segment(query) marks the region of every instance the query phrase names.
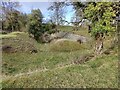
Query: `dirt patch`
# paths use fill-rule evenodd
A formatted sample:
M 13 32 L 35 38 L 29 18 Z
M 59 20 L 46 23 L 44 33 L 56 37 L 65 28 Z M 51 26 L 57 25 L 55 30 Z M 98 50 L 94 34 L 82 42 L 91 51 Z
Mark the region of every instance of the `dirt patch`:
M 2 52 L 8 53 L 12 53 L 16 52 L 15 48 L 13 48 L 13 47 L 8 45 L 4 45 L 3 47 L 2 45 Z
M 81 64 L 87 61 L 92 59 L 94 56 L 93 54 L 86 54 L 88 55 L 84 55 L 78 59 L 73 61 L 74 64 Z
M 10 53 L 19 52 L 34 53 L 37 53 L 38 51 L 34 44 L 29 41 L 25 41 L 21 39 L 15 38 L 17 39 L 11 39 L 7 38 L 9 39 L 3 39 L 2 45 L 2 49 L 1 50 L 6 53 Z

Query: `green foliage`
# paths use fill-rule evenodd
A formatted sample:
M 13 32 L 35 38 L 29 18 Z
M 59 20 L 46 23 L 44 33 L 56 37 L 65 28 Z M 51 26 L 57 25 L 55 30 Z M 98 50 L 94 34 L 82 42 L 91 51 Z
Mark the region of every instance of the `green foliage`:
M 38 8 L 37 10 L 32 10 L 32 12 L 29 16 L 28 30 L 29 34 L 35 35 L 34 36 L 34 37 L 37 41 L 41 40 L 39 39 L 44 32 L 44 30 L 42 28 L 42 19 L 43 17 L 41 12 Z
M 1 3 L 2 13 L 2 17 L 1 21 L 2 23 L 2 29 L 5 30 L 10 31 L 8 32 L 15 31 L 20 31 L 20 30 L 22 26 L 23 22 L 20 22 L 26 20 L 26 17 L 25 19 L 21 19 L 21 15 L 22 15 L 20 11 L 17 10 L 18 6 L 19 8 L 20 6 L 19 2 L 14 2 L 8 1 L 10 2 L 3 2 Z
M 47 23 L 46 24 L 42 24 L 42 27 L 45 33 L 46 31 L 48 34 L 55 33 L 55 29 L 56 25 L 55 24 L 51 24 Z
M 45 33 L 46 33 L 50 34 L 55 32 L 55 27 L 57 27 L 53 24 L 47 23 L 42 23 L 42 19 L 43 17 L 41 12 L 38 8 L 37 10 L 32 10 L 32 12 L 29 16 L 28 14 L 29 20 L 28 24 L 27 27 L 28 25 L 28 30 L 29 34 L 31 34 L 35 37 L 33 38 L 39 42 L 43 42 L 43 39 L 42 41 L 43 38 L 42 39 L 44 32 Z
M 13 11 L 9 11 L 6 15 L 6 19 L 3 21 L 2 22 L 3 28 L 1 29 L 14 32 L 15 31 L 23 31 L 21 29 L 24 27 L 26 27 L 27 21 L 27 15 L 19 12 L 20 11 L 15 10 Z
M 20 29 L 19 15 L 21 13 L 18 11 L 12 11 L 8 13 L 7 14 L 6 19 L 3 25 L 5 26 L 3 28 L 7 30 L 14 31 L 19 31 Z
M 104 33 L 112 31 L 113 31 L 116 29 L 112 26 L 113 18 L 114 17 L 116 16 L 114 11 L 111 5 L 112 5 L 112 2 L 98 2 L 96 3 L 89 3 L 87 7 L 86 6 L 84 13 L 85 11 L 85 17 L 91 22 L 93 23 L 91 24 L 92 28 L 91 31 L 94 36 L 96 33 Z
M 21 26 L 21 30 L 23 26 L 24 27 L 26 28 L 28 20 L 28 18 L 27 14 L 22 13 L 20 13 L 19 17 L 19 21 Z M 22 31 L 23 31 L 23 30 L 22 29 Z

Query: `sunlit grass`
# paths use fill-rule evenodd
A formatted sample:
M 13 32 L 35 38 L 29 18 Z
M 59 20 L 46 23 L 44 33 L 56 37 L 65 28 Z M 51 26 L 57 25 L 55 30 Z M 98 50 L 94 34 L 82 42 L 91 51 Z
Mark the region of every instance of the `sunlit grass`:
M 2 35 L 1 33 L 0 38 L 12 38 L 17 36 L 15 35 L 10 35 L 12 34 L 6 35 Z
M 91 88 L 117 88 L 118 84 L 118 77 L 117 79 L 118 74 L 117 67 L 118 69 L 117 63 L 118 61 L 117 56 L 111 55 L 107 56 L 107 57 L 105 56 L 99 57 L 95 60 L 90 60 L 92 61 L 87 62 L 84 64 L 78 65 L 74 65 L 67 67 L 60 68 L 56 69 L 54 68 L 44 72 L 39 72 L 28 75 L 21 76 L 15 77 L 11 77 L 7 79 L 4 79 L 3 83 L 3 87 L 11 87 L 16 88 L 14 87 L 25 88 L 31 88 L 29 87 L 36 88 L 53 88 L 57 87 L 57 88 L 61 87 L 65 88 L 66 87 L 73 88 L 79 87 L 84 88 L 82 87 Z M 97 62 L 101 62 L 98 66 L 98 63 Z
M 50 47 L 50 51 L 56 51 L 67 52 L 81 50 L 81 52 L 84 48 L 85 50 L 85 46 L 81 44 L 80 43 L 75 41 L 62 40 L 60 41 L 56 41 L 58 42 L 51 43 Z
M 118 86 L 118 63 L 117 48 L 115 48 L 111 54 L 107 55 L 102 54 L 96 58 L 93 58 L 86 62 L 81 64 L 73 64 L 74 61 L 80 59 L 80 57 L 89 53 L 93 53 L 94 52 L 93 48 L 94 48 L 95 41 L 93 39 L 89 42 L 79 45 L 81 44 L 70 42 L 62 42 L 55 45 L 54 44 L 53 42 L 49 43 L 42 44 L 38 43 L 33 39 L 29 38 L 28 34 L 26 33 L 18 32 L 14 32 L 6 35 L 8 35 L 7 37 L 9 38 L 4 38 L 2 44 L 3 45 L 10 45 L 16 47 L 27 46 L 31 44 L 37 48 L 38 52 L 39 53 L 32 53 L 34 54 L 24 52 L 24 50 L 20 52 L 13 53 L 7 54 L 9 53 L 3 53 L 2 62 L 2 66 L 3 80 L 2 84 L 4 88 L 63 88 L 85 88 L 83 87 L 90 88 L 117 88 Z M 88 33 L 86 34 L 87 31 L 72 31 L 72 27 L 62 27 L 61 31 L 62 30 L 73 32 L 77 34 L 82 35 L 89 37 Z M 110 41 L 113 37 L 107 37 L 104 43 L 106 49 L 110 46 Z M 25 75 L 16 77 L 14 76 L 21 73 L 25 73 Z M 28 75 L 27 72 L 34 72 L 36 69 L 38 72 L 36 72 Z M 54 51 L 52 51 L 51 47 L 58 50 Z M 11 38 L 9 37 L 13 35 L 15 35 L 15 37 Z M 38 71 L 41 70 L 45 71 L 44 72 L 40 72 Z M 81 47 L 85 47 L 84 49 Z M 78 50 L 74 49 L 77 48 Z M 58 51 L 61 50 L 63 51 Z
M 20 32 L 16 31 L 18 32 L 14 32 L 6 34 L 0 34 L 0 38 L 13 38 L 17 36 L 19 34 L 24 34 L 24 32 Z

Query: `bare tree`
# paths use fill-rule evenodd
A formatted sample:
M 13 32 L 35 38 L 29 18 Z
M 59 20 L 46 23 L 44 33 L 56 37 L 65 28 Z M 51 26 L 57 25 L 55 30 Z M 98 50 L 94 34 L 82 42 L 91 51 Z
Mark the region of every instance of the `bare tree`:
M 50 17 L 52 21 L 53 22 L 57 25 L 56 30 L 58 26 L 64 24 L 65 14 L 65 2 L 61 2 L 57 1 L 55 2 L 51 3 L 53 4 L 47 9 L 52 12 L 50 12 Z
M 19 2 L 12 2 L 8 1 L 10 2 L 3 2 L 1 3 L 2 13 L 2 19 L 5 19 L 7 14 L 10 12 L 14 11 L 15 10 L 20 6 Z
M 79 25 L 82 21 L 82 20 L 79 16 L 75 15 L 71 18 L 71 23 L 74 25 L 73 30 L 78 30 L 79 26 Z

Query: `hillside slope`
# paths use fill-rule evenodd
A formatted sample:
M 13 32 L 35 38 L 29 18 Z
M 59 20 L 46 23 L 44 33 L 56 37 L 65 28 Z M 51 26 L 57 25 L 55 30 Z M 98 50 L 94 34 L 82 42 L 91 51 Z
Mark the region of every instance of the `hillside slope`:
M 107 56 L 107 54 L 103 54 L 99 56 L 91 58 L 86 62 L 79 63 L 75 63 L 73 62 L 79 61 L 82 56 L 87 55 L 94 52 L 93 49 L 93 43 L 95 42 L 90 42 L 86 44 L 82 44 L 82 45 L 87 47 L 87 48 L 76 50 L 64 52 L 64 50 L 62 51 L 52 51 L 50 50 L 50 46 L 54 44 L 52 43 L 42 44 L 38 43 L 32 39 L 29 38 L 27 33 L 23 33 L 25 34 L 19 34 L 14 37 L 10 37 L 5 39 L 3 39 L 2 45 L 11 45 L 12 47 L 16 47 L 20 50 L 19 52 L 9 53 L 4 53 L 3 51 L 2 64 L 2 70 L 3 78 L 2 84 L 3 88 L 51 88 L 49 87 L 57 88 L 61 87 L 68 88 L 73 88 L 73 87 L 77 88 L 81 88 L 85 87 L 90 88 L 117 88 L 118 86 L 118 62 L 117 47 L 112 50 Z M 38 52 L 36 53 L 32 53 L 24 51 L 26 47 L 27 49 L 25 50 L 29 50 L 29 44 L 30 44 L 36 48 Z M 105 48 L 109 47 L 109 41 L 108 39 L 105 43 Z M 21 47 L 23 48 L 21 51 Z M 70 47 L 72 47 L 71 44 Z

